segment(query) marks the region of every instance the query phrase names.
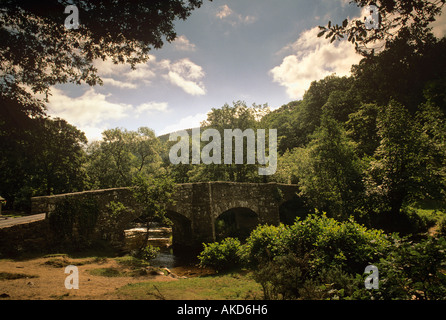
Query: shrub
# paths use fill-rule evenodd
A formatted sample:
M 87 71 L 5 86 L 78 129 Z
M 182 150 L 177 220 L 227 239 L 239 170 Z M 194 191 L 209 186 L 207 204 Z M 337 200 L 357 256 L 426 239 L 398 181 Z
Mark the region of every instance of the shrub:
M 380 230 L 369 229 L 351 220 L 343 222 L 324 216 L 310 215 L 303 221 L 298 221 L 293 225 L 288 230 L 285 242 L 285 247 L 299 254 L 306 252 L 310 252 L 312 261 L 316 268 L 321 269 L 326 268 L 330 269 L 337 266 L 348 272 L 354 273 L 363 271 L 364 267 L 379 260 L 390 244 L 387 236 Z
M 418 243 L 406 240 L 396 239 L 391 252 L 377 264 L 380 274 L 380 290 L 374 292 L 374 299 L 399 299 L 440 300 L 446 299 L 446 238 L 439 238 L 430 237 Z
M 142 251 L 141 254 L 141 258 L 146 261 L 148 261 L 152 260 L 156 258 L 160 250 L 160 248 L 159 247 L 155 247 L 151 245 L 147 245 Z
M 242 261 L 253 267 L 257 265 L 271 261 L 274 257 L 282 255 L 285 253 L 285 249 L 283 241 L 285 232 L 287 227 L 283 225 L 277 226 L 262 225 L 264 226 L 259 226 L 251 232 L 250 236 L 247 238 L 246 243 L 241 249 Z
M 291 253 L 300 257 L 309 254 L 312 265 L 319 269 L 339 266 L 348 272 L 362 272 L 366 266 L 378 261 L 390 245 L 388 237 L 380 230 L 369 229 L 352 221 L 341 222 L 325 216 L 309 215 L 304 221 L 297 220 L 292 226 L 281 225 L 277 227 L 271 226 L 260 226 L 251 233 L 243 250 L 246 260 L 252 268 L 264 262 L 271 261 L 276 257 Z
M 308 256 L 300 258 L 292 254 L 288 254 L 283 256 L 278 256 L 273 259 L 262 264 L 254 273 L 254 278 L 262 287 L 264 295 L 264 299 L 268 300 L 289 299 L 295 299 L 299 297 L 299 290 L 304 284 L 308 278 L 310 267 Z
M 200 262 L 200 266 L 205 267 L 210 267 L 218 271 L 226 271 L 230 269 L 241 265 L 241 254 L 240 250 L 241 248 L 241 244 L 239 240 L 234 238 L 227 238 L 219 242 L 217 242 L 208 244 L 204 244 L 204 250 L 199 254 L 198 258 Z
M 444 215 L 440 217 L 437 223 L 438 229 L 438 234 L 443 237 L 446 237 L 446 215 Z

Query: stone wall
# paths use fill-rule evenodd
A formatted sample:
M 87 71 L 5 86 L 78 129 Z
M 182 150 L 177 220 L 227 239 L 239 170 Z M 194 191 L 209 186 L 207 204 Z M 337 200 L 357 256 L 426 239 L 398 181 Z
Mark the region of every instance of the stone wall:
M 297 186 L 284 185 L 273 183 L 256 183 L 209 182 L 206 183 L 179 184 L 173 196 L 174 204 L 169 206 L 167 215 L 174 222 L 173 231 L 174 244 L 187 246 L 200 245 L 204 242 L 210 242 L 215 241 L 215 220 L 226 211 L 235 208 L 248 208 L 257 214 L 259 223 L 276 225 L 280 222 L 279 207 L 281 203 L 296 195 Z M 104 236 L 104 221 L 102 213 L 106 212 L 108 204 L 112 201 L 118 201 L 133 209 L 134 213 L 123 216 L 119 224 L 122 228 L 137 217 L 140 210 L 133 199 L 129 188 L 112 189 L 91 191 L 76 193 L 32 198 L 32 214 L 45 213 L 50 218 L 57 202 L 67 198 L 84 199 L 96 199 L 100 212 L 94 237 L 99 238 Z M 123 228 L 119 234 L 123 235 Z
M 47 220 L 41 220 L 28 223 L 24 223 L 7 227 L 0 228 L 0 257 L 7 257 L 16 255 L 26 251 L 27 252 L 40 252 L 48 249 L 49 241 L 48 240 L 49 230 Z

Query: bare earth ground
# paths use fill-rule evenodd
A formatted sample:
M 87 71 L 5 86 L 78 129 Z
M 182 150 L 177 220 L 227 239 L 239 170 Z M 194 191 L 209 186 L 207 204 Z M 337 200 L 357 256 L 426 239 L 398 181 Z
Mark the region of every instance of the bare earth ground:
M 107 259 L 104 261 L 96 261 L 92 259 L 68 259 L 74 265 L 78 264 L 79 278 L 79 289 L 73 289 L 69 290 L 65 288 L 65 280 L 68 275 L 64 273 L 65 266 L 56 266 L 53 264 L 48 264 L 48 261 L 64 261 L 62 257 L 56 258 L 43 257 L 24 261 L 0 260 L 0 273 L 19 274 L 29 275 L 29 277 L 11 280 L 7 279 L 0 279 L 0 300 L 6 299 L 23 300 L 73 299 L 82 300 L 109 300 L 124 299 L 115 291 L 119 288 L 128 284 L 149 281 L 176 281 L 177 279 L 171 276 L 159 275 L 149 275 L 134 277 L 128 276 L 112 277 L 108 277 L 93 275 L 87 271 L 100 268 L 116 268 L 122 270 L 124 269 L 113 259 Z M 178 276 L 195 276 L 202 272 L 199 268 L 189 267 L 191 268 L 172 268 L 171 271 Z

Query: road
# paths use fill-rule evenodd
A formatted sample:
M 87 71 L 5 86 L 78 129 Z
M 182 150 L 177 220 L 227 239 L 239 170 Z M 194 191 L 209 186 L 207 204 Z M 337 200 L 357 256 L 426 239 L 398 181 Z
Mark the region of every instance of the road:
M 28 223 L 38 221 L 45 219 L 45 213 L 41 213 L 43 214 L 39 214 L 33 215 L 20 217 L 14 218 L 8 218 L 1 216 L 0 217 L 0 228 L 10 227 L 11 226 L 24 223 Z

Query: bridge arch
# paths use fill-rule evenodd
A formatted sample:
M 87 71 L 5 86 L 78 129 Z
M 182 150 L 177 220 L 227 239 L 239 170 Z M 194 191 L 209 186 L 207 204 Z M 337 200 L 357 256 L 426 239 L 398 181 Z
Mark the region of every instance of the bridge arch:
M 259 216 L 256 212 L 249 208 L 243 207 L 234 207 L 223 212 L 219 214 L 215 220 L 214 224 L 215 236 L 216 241 L 219 241 L 225 238 L 230 237 L 239 238 L 240 240 L 244 240 L 249 236 L 250 232 L 256 228 L 259 223 Z
M 295 222 L 296 218 L 304 219 L 307 215 L 311 213 L 311 211 L 306 204 L 303 199 L 297 196 L 293 196 L 281 202 L 279 206 L 279 216 L 280 222 L 287 225 L 291 225 Z
M 174 249 L 180 249 L 183 247 L 187 247 L 192 245 L 192 221 L 185 216 L 175 211 L 167 209 L 166 213 L 166 217 L 172 222 L 172 245 Z

